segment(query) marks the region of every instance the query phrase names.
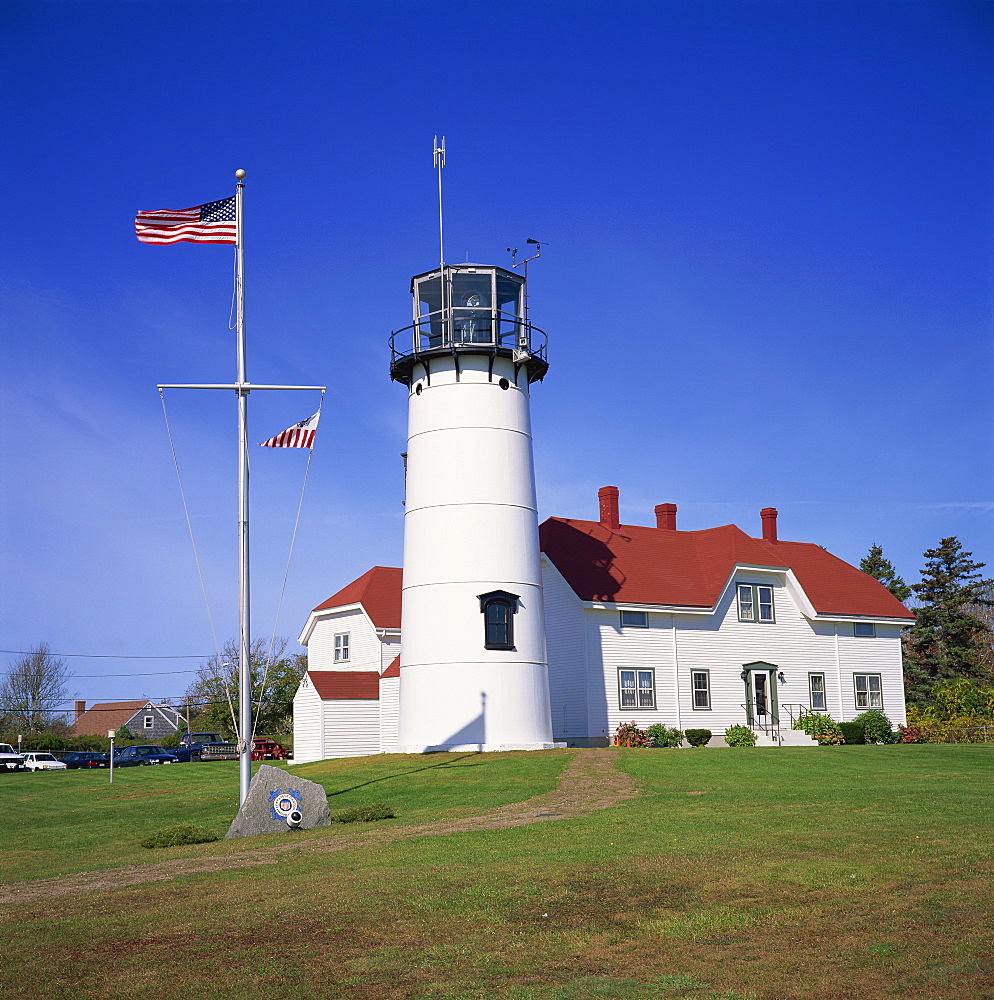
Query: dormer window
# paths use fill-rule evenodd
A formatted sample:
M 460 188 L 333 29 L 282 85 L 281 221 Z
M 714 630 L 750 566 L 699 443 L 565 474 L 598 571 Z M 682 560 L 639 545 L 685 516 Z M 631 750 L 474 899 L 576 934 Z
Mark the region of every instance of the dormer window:
M 514 649 L 513 618 L 518 606 L 518 596 L 504 591 L 495 591 L 479 596 L 481 613 L 484 615 L 485 649 L 510 650 Z
M 738 615 L 739 621 L 746 622 L 775 623 L 773 591 L 772 586 L 752 584 L 738 584 L 737 589 Z

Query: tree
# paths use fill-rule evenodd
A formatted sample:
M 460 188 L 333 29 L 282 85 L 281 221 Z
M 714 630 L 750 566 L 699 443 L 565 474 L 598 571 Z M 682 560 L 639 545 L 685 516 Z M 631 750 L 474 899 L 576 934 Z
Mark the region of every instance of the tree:
M 29 733 L 44 729 L 60 718 L 64 710 L 63 706 L 69 697 L 66 685 L 69 670 L 65 661 L 53 655 L 48 645 L 42 642 L 14 662 L 6 677 L 0 684 L 0 708 L 9 727 Z
M 862 560 L 859 567 L 863 572 L 873 577 L 882 584 L 902 603 L 907 600 L 911 593 L 911 589 L 899 575 L 898 577 L 891 562 L 882 555 L 882 547 L 873 542 L 867 555 Z
M 924 552 L 926 562 L 920 583 L 911 586 L 920 605 L 914 609 L 915 621 L 908 632 L 905 662 L 905 686 L 909 701 L 920 704 L 930 702 L 935 682 L 962 677 L 994 680 L 984 661 L 984 650 L 991 640 L 990 627 L 976 613 L 978 609 L 990 609 L 994 604 L 989 594 L 994 582 L 983 578 L 979 571 L 987 564 L 974 562 L 956 537 L 941 539 L 939 547 Z
M 292 701 L 306 668 L 306 656 L 302 654 L 285 654 L 287 640 L 279 637 L 270 649 L 264 639 L 253 639 L 250 650 L 253 725 L 254 733 L 285 735 L 292 732 Z M 224 646 L 220 655 L 211 658 L 199 668 L 195 681 L 186 694 L 191 713 L 197 717 L 193 730 L 200 728 L 233 734 L 238 730 L 239 643 L 230 639 Z

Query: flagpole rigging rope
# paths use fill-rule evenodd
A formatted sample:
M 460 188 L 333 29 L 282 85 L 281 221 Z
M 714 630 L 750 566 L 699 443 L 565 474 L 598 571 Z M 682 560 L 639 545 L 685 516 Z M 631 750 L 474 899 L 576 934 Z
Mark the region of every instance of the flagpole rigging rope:
M 229 312 L 229 317 L 228 330 L 235 330 L 237 325 L 235 318 L 236 298 L 237 294 L 238 276 L 238 270 L 237 266 L 238 256 L 238 249 L 235 245 L 233 255 L 233 286 L 231 304 Z
M 159 389 L 160 396 L 168 438 L 181 495 L 184 512 L 206 609 L 216 654 L 220 658 L 220 650 L 214 621 L 195 538 L 182 479 L 176 450 L 167 411 L 163 389 Z
M 269 649 L 260 690 L 257 708 L 252 730 L 252 735 L 254 738 L 260 714 L 268 676 L 268 672 L 272 659 L 278 625 L 287 584 L 290 567 L 296 539 L 309 472 L 313 455 L 313 445 L 308 450 L 308 455 L 293 529 L 291 537 L 288 555 L 269 645 Z M 317 411 L 320 416 L 326 391 L 322 390 Z

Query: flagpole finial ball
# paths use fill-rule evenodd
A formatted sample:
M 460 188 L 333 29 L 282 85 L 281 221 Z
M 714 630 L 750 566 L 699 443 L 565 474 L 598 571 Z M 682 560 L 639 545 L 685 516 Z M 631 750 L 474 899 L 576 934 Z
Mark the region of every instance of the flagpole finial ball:
M 240 181 L 244 180 L 246 176 L 246 172 L 242 169 L 235 170 L 235 175 L 236 179 Z

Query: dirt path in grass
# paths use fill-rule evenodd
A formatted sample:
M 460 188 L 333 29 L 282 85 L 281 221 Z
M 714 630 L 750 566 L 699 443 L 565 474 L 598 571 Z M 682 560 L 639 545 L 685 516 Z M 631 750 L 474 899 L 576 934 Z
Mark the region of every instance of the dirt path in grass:
M 324 853 L 400 840 L 481 830 L 496 830 L 584 815 L 615 805 L 638 795 L 631 777 L 617 769 L 617 753 L 606 748 L 576 752 L 561 776 L 556 789 L 520 802 L 501 806 L 478 815 L 417 825 L 368 828 L 323 839 L 312 838 L 302 841 L 292 837 L 266 847 L 195 858 L 181 858 L 0 886 L 0 903 L 22 903 L 167 880 L 180 876 L 276 863 L 287 852 L 300 850 Z

